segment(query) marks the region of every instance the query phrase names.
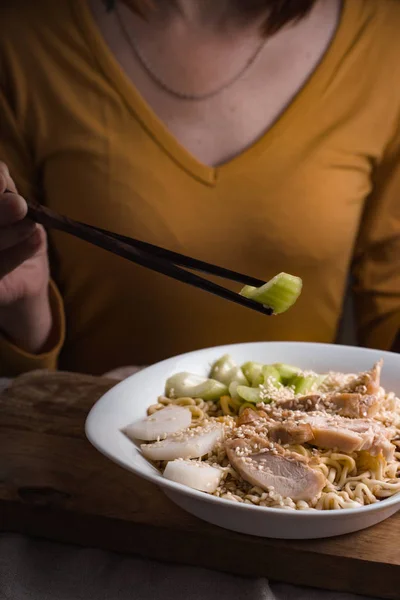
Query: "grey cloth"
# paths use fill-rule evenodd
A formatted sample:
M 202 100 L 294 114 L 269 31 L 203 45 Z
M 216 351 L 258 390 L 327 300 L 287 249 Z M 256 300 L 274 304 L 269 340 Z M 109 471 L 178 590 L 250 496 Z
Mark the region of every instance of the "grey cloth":
M 0 600 L 250 600 L 368 600 L 360 596 L 301 588 L 280 584 L 269 583 L 265 578 L 244 578 L 203 569 L 173 565 L 91 549 L 82 548 L 36 540 L 10 534 L 2 534 L 0 538 Z

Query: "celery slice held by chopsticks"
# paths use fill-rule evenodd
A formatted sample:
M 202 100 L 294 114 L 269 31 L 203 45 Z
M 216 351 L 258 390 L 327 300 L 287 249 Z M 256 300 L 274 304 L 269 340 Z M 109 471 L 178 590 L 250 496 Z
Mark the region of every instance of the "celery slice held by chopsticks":
M 285 273 L 280 273 L 259 288 L 248 286 L 243 287 L 239 294 L 256 302 L 263 304 L 264 306 L 272 308 L 274 314 L 280 314 L 288 310 L 297 300 L 300 295 L 302 288 L 302 282 L 301 278 Z

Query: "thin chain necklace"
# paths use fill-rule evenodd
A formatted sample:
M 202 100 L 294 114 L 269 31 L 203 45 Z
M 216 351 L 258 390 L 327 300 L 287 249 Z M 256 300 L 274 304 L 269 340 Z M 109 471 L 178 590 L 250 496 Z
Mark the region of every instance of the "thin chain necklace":
M 240 79 L 251 67 L 259 56 L 265 45 L 267 40 L 264 38 L 256 50 L 239 72 L 216 89 L 212 91 L 201 94 L 193 94 L 177 91 L 164 82 L 162 78 L 155 73 L 139 49 L 135 41 L 128 31 L 125 23 L 119 11 L 119 3 L 116 3 L 115 12 L 121 29 L 130 47 L 142 67 L 150 78 L 162 89 L 169 94 L 182 100 L 191 101 L 199 101 L 206 100 L 215 96 L 230 87 Z

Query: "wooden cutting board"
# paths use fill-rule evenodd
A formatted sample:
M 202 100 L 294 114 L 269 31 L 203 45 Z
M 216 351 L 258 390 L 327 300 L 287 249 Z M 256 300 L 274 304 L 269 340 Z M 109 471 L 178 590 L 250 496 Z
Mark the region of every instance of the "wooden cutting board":
M 394 600 L 400 600 L 400 513 L 375 527 L 358 533 L 327 540 L 301 541 L 285 541 L 265 539 L 235 533 L 207 524 L 184 512 L 169 501 L 158 488 L 138 478 L 109 461 L 95 450 L 84 437 L 84 420 L 93 403 L 116 382 L 109 379 L 62 373 L 49 374 L 37 372 L 20 376 L 0 397 L 0 530 L 27 534 L 60 541 L 130 553 L 161 560 L 199 566 L 249 576 L 262 576 L 288 583 L 356 593 Z

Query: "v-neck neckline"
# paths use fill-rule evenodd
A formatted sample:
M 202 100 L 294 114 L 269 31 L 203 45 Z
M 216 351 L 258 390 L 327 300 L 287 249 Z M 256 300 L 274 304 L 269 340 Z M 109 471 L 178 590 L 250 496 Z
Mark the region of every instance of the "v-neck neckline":
M 342 54 L 341 49 L 345 46 L 350 25 L 353 21 L 352 14 L 356 7 L 354 0 L 341 0 L 340 16 L 334 33 L 321 58 L 307 78 L 275 120 L 257 139 L 241 152 L 226 162 L 214 167 L 202 163 L 181 144 L 148 104 L 125 72 L 105 40 L 85 0 L 71 0 L 79 24 L 105 76 L 113 83 L 131 111 L 154 140 L 179 166 L 196 179 L 211 186 L 216 185 L 220 175 L 243 169 L 250 162 L 256 158 L 270 146 L 275 139 L 279 138 L 289 129 L 299 113 L 304 113 L 310 109 L 313 97 L 318 97 L 318 92 L 332 73 L 335 63 Z

